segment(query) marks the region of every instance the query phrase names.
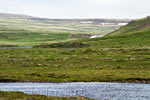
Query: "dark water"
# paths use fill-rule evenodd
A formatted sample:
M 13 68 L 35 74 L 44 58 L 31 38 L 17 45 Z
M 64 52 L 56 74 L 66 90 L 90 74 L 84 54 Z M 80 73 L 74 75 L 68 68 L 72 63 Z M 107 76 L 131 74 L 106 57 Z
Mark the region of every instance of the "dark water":
M 41 94 L 51 96 L 65 97 L 72 96 L 84 96 L 92 99 L 103 100 L 150 100 L 150 84 L 142 84 L 124 83 L 0 83 L 0 91 L 19 91 L 30 94 Z

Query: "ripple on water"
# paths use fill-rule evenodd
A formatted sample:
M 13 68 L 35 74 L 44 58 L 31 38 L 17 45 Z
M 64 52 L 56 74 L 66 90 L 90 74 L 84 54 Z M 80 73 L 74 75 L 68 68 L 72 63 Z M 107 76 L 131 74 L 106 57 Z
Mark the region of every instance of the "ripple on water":
M 30 94 L 41 94 L 51 96 L 65 97 L 70 96 L 84 96 L 92 99 L 103 100 L 150 100 L 150 84 L 143 84 L 125 83 L 104 83 L 93 82 L 89 83 L 0 83 L 0 90 L 3 91 L 19 91 Z

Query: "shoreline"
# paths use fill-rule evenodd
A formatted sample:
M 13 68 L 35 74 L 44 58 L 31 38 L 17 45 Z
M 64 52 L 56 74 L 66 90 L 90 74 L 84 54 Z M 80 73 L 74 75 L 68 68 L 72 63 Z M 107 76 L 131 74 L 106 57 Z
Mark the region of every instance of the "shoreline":
M 57 82 L 51 81 L 12 81 L 6 82 L 0 81 L 0 83 L 57 83 L 55 84 L 64 83 L 107 83 L 120 84 L 150 84 L 150 81 L 146 82 L 147 81 L 143 82 L 139 81 L 137 82 L 133 82 L 125 81 L 127 82 L 121 81 L 81 81 L 67 82 L 61 82 L 57 81 L 59 82 L 55 81 Z
M 28 100 L 93 100 L 95 99 L 90 99 L 82 96 L 72 97 L 60 97 L 48 96 L 36 94 L 28 94 L 21 92 L 16 92 L 4 91 L 0 91 L 0 100 L 5 100 L 3 99 L 12 100 L 13 99 L 14 100 L 18 99 L 16 100 L 20 99 L 18 100 L 22 99 L 25 100 L 23 99 Z

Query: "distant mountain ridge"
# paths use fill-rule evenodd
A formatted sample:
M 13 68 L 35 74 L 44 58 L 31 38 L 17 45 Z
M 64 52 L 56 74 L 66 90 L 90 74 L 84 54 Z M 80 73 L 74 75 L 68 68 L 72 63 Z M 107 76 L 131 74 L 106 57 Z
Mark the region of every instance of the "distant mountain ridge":
M 11 18 L 18 18 L 25 19 L 30 18 L 34 18 L 34 17 L 26 15 L 18 14 L 14 14 L 4 13 L 0 13 L 0 17 Z
M 80 23 L 84 24 L 84 21 L 86 25 L 86 23 L 90 24 L 90 23 L 87 22 L 93 22 L 91 24 L 95 24 L 106 23 L 117 23 L 115 24 L 122 23 L 127 23 L 131 20 L 129 19 L 107 19 L 95 18 L 89 19 L 91 18 L 87 19 L 58 19 L 44 18 L 35 17 L 21 14 L 14 14 L 4 13 L 0 13 L 0 17 L 8 18 L 19 19 L 28 19 L 32 20 L 45 21 L 54 21 L 65 22 L 65 23 L 69 22 Z

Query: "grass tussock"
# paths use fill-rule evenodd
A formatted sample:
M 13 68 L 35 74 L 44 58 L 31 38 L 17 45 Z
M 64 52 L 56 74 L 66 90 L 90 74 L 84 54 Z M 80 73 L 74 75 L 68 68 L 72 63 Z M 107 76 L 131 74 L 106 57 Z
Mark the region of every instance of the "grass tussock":
M 42 48 L 22 49 L 0 49 L 0 81 L 3 82 L 17 81 L 24 82 L 123 82 L 150 83 L 150 33 L 149 29 L 144 31 L 139 31 L 135 33 L 131 34 L 130 33 L 124 34 L 120 34 L 112 36 L 106 36 L 101 38 L 89 39 L 82 39 L 74 41 L 71 41 L 63 43 L 58 43 L 47 45 L 40 45 L 46 47 Z M 77 45 L 80 47 L 81 43 L 83 43 L 89 46 L 83 46 L 82 48 L 70 49 L 61 49 L 64 48 L 71 48 Z
M 39 95 L 29 95 L 19 92 L 0 92 L 0 100 L 90 100 L 90 99 L 83 97 L 54 97 Z

